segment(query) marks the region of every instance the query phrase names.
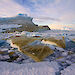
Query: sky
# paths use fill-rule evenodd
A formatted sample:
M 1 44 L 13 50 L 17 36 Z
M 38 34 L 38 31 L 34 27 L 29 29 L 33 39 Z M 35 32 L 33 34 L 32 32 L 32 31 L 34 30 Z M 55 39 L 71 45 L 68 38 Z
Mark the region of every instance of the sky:
M 0 17 L 10 17 L 15 16 L 19 13 L 27 14 L 32 17 L 33 17 L 33 21 L 35 24 L 42 25 L 47 25 L 51 27 L 49 28 L 56 29 L 66 29 L 64 28 L 71 29 L 75 29 L 75 0 L 0 0 Z

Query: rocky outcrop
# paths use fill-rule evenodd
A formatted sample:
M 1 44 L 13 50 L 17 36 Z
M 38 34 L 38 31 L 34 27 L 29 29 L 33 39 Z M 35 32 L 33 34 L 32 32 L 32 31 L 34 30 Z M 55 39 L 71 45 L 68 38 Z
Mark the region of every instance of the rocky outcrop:
M 41 26 L 46 29 L 51 30 L 49 27 L 50 26 L 44 25 L 46 26 Z

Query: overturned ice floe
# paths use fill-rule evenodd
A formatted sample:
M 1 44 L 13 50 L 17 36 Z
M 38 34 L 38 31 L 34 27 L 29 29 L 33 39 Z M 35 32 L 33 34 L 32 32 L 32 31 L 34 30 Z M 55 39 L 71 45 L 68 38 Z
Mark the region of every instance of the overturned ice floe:
M 42 39 L 42 43 L 47 44 L 55 45 L 62 48 L 65 48 L 65 42 L 64 38 L 62 39 L 57 39 L 53 37 L 49 37 L 51 38 L 47 38 L 43 40 Z
M 58 47 L 66 49 L 75 48 L 75 42 L 66 37 L 63 37 L 63 39 L 59 39 L 52 37 L 48 38 L 46 38 L 42 40 L 42 43 L 45 44 L 54 45 Z
M 62 37 L 64 38 L 62 39 L 57 39 L 53 37 L 47 38 L 37 38 L 33 37 L 19 36 L 13 36 L 15 37 L 11 37 L 10 43 L 11 41 L 11 46 L 15 48 L 18 48 L 18 52 L 19 51 L 26 55 L 30 57 L 35 61 L 41 61 L 46 57 L 52 54 L 53 54 L 53 50 L 58 50 L 63 52 L 64 50 L 65 52 L 65 49 L 73 47 L 75 47 L 75 43 L 74 43 L 70 40 L 67 38 Z M 63 53 L 62 56 L 67 56 L 67 53 Z
M 21 48 L 20 47 L 20 51 L 30 57 L 37 62 L 41 61 L 46 57 L 52 54 L 53 54 L 53 50 L 51 50 L 48 46 L 38 45 L 32 45 L 34 46 L 29 46 Z
M 52 51 L 48 46 L 46 46 L 43 44 L 41 44 L 41 39 L 35 38 L 30 38 L 22 36 L 18 36 L 11 38 L 11 39 L 10 43 L 11 41 L 11 46 L 17 48 L 18 48 L 19 51 L 28 56 L 32 58 L 33 60 L 38 62 L 41 61 L 46 57 L 52 54 L 53 53 L 53 49 Z

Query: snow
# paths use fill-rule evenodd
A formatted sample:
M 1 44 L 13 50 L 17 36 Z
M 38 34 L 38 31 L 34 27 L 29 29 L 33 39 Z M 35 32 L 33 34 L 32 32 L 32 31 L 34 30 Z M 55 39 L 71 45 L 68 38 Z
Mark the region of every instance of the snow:
M 58 66 L 57 62 L 43 62 L 33 63 L 19 64 L 14 64 L 16 63 L 12 64 L 14 63 L 0 62 L 0 74 L 3 75 L 55 75 L 55 73 L 59 71 L 59 64 Z
M 26 60 L 24 60 L 22 64 L 19 64 L 15 61 L 11 63 L 5 62 L 0 61 L 0 75 L 56 75 L 56 73 L 58 73 L 60 69 L 58 68 L 60 67 L 58 62 L 60 62 L 66 61 L 66 63 L 72 64 L 71 65 L 66 67 L 67 68 L 62 68 L 64 69 L 60 71 L 61 73 L 61 75 L 75 75 L 75 63 L 71 62 L 74 61 L 75 61 L 74 58 L 75 54 L 73 55 L 68 55 L 68 51 L 62 48 L 54 46 L 55 44 L 55 43 L 47 41 L 42 40 L 41 44 L 42 43 L 48 46 L 53 50 L 57 50 L 57 52 L 61 52 L 61 56 L 65 57 L 57 60 L 59 61 L 54 60 L 56 61 L 51 61 L 50 63 L 49 59 L 52 59 L 50 58 L 47 60 L 47 58 L 45 59 L 48 61 L 39 62 L 38 63 L 34 62 L 29 62 L 33 60 L 30 58 Z M 54 37 L 59 39 L 59 38 L 63 36 L 65 37 L 65 41 L 68 43 L 70 42 L 72 44 L 70 41 L 70 40 L 75 39 L 75 31 L 67 31 L 63 30 L 65 31 L 59 30 L 49 30 L 51 31 L 37 32 L 29 32 L 25 31 L 21 32 L 9 33 L 0 33 L 0 40 L 7 38 L 11 37 L 10 36 L 20 35 L 29 36 L 27 37 L 40 36 L 45 38 L 48 37 Z M 5 31 L 3 30 L 1 29 L 9 29 L 14 28 L 19 26 L 21 25 L 15 25 L 11 24 L 13 25 L 0 25 L 0 32 Z M 7 55 L 3 55 L 5 56 L 0 55 L 0 59 L 9 59 L 9 56 Z M 6 51 L 9 49 L 6 47 L 5 49 L 4 46 L 1 48 L 0 46 L 0 50 L 2 51 Z M 37 43 L 37 44 L 41 42 L 35 41 L 32 43 L 31 43 L 32 45 L 36 43 Z M 15 48 L 18 48 L 18 46 L 11 44 L 13 48 L 14 47 Z M 12 50 L 12 48 L 11 49 L 10 51 L 8 51 L 9 53 L 13 51 Z M 58 57 L 60 53 L 58 53 L 57 55 Z M 21 60 L 19 57 L 17 60 Z M 6 42 L 12 42 L 10 41 L 12 40 L 8 41 Z M 1 40 L 0 43 L 2 43 Z M 65 62 L 64 63 L 62 64 L 65 64 Z M 72 58 L 73 56 L 73 60 Z
M 1 51 L 7 51 L 9 49 L 7 48 L 2 48 Z
M 9 55 L 5 55 L 5 56 L 0 55 L 0 60 L 3 60 L 1 59 L 5 60 L 10 58 Z
M 13 25 L 15 24 L 12 24 L 8 25 L 1 25 L 0 28 L 3 29 L 12 28 L 16 28 L 21 26 L 23 25 L 16 25 L 18 24 Z
M 7 24 L 9 25 L 6 24 L 2 24 L 4 25 L 0 25 L 0 32 L 5 31 L 5 28 L 6 29 L 15 28 L 23 26 L 21 25 L 16 25 L 18 24 L 13 25 L 15 24 L 9 24 L 11 25 Z M 4 30 L 2 30 L 3 28 Z
M 65 56 L 69 55 L 68 54 L 68 52 L 64 52 L 60 55 Z
M 61 70 L 61 75 L 75 75 L 75 63 L 73 64 L 62 71 Z
M 64 49 L 59 47 L 56 47 L 56 49 L 60 51 L 64 51 Z
M 45 44 L 57 45 L 56 43 L 50 41 L 46 41 L 42 40 L 42 43 Z
M 12 43 L 12 40 L 8 40 L 7 42 L 10 43 L 11 47 L 16 48 L 18 48 L 18 46 Z

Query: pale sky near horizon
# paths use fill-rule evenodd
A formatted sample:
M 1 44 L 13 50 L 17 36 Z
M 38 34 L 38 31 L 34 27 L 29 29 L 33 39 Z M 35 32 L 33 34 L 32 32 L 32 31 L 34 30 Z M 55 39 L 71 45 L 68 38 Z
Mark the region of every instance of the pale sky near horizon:
M 63 28 L 67 27 L 70 28 L 75 29 L 75 0 L 0 0 L 0 17 L 10 17 L 15 16 L 19 13 L 21 13 L 28 14 L 28 15 L 33 17 L 34 18 L 33 21 L 35 24 L 42 25 L 49 25 L 51 28 L 56 29 L 62 29 L 63 26 Z

